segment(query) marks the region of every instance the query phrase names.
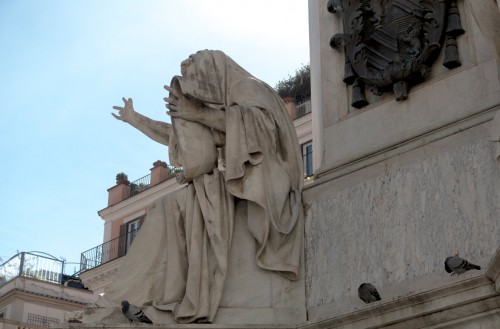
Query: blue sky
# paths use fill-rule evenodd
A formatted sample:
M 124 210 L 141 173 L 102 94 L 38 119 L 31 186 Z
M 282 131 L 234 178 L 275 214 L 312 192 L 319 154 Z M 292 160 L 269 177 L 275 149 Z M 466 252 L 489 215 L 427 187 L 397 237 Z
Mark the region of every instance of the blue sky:
M 272 85 L 294 73 L 296 69 L 309 62 L 307 0 L 276 1 L 272 0 L 241 1 L 237 0 L 166 0 L 162 1 L 96 0 L 76 1 L 50 0 L 0 0 L 0 256 L 5 261 L 18 251 L 41 251 L 78 263 L 81 252 L 102 243 L 103 222 L 96 212 L 107 206 L 107 189 L 114 185 L 117 172 L 125 172 L 131 181 L 146 175 L 156 160 L 168 161 L 167 149 L 111 116 L 112 105 L 122 105 L 121 97 L 133 97 L 136 110 L 156 120 L 168 121 L 163 99 L 166 95 L 163 85 L 168 84 L 172 76 L 179 74 L 180 62 L 190 54 L 202 49 L 222 49 L 252 74 Z M 69 264 L 69 273 L 79 265 Z

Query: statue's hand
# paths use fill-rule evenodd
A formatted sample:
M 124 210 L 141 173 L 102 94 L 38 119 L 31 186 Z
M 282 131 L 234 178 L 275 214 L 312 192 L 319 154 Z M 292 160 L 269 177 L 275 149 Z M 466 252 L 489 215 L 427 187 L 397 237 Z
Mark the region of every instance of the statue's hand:
M 197 101 L 189 98 L 181 94 L 176 90 L 168 86 L 164 86 L 165 89 L 170 92 L 169 98 L 165 97 L 164 101 L 168 103 L 165 106 L 170 110 L 166 113 L 172 117 L 182 118 L 189 121 L 193 121 L 198 122 L 203 124 L 206 115 L 202 105 Z
M 116 113 L 111 113 L 116 119 L 129 123 L 131 123 L 133 120 L 135 116 L 135 112 L 133 106 L 133 100 L 130 98 L 127 99 L 123 98 L 122 99 L 124 103 L 124 107 L 117 106 L 113 106 L 113 109 L 118 110 L 118 115 L 114 114 Z

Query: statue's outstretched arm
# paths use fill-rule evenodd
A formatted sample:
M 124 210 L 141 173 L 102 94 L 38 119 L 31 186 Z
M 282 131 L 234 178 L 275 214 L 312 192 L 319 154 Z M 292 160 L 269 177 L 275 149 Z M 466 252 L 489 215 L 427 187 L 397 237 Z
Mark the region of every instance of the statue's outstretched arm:
M 111 113 L 117 119 L 128 123 L 152 139 L 160 143 L 168 146 L 170 136 L 172 128 L 171 124 L 159 121 L 156 121 L 149 118 L 136 112 L 133 107 L 133 102 L 131 98 L 128 99 L 122 98 L 124 102 L 124 107 L 117 106 L 113 106 L 113 109 L 118 110 L 118 115 Z

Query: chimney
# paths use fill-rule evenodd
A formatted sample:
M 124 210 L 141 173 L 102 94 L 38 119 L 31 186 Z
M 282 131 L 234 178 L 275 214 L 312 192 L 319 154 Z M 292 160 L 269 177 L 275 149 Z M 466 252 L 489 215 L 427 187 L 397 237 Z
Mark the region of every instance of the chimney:
M 108 189 L 108 207 L 116 204 L 130 197 L 130 187 L 128 183 L 124 181 Z
M 284 103 L 292 120 L 295 120 L 297 116 L 296 103 L 296 99 L 292 97 L 287 97 L 283 98 L 283 100 Z
M 161 183 L 172 177 L 171 171 L 166 162 L 158 160 L 157 161 L 153 163 L 153 168 L 150 169 L 151 173 L 151 179 L 150 183 L 152 187 L 153 186 Z

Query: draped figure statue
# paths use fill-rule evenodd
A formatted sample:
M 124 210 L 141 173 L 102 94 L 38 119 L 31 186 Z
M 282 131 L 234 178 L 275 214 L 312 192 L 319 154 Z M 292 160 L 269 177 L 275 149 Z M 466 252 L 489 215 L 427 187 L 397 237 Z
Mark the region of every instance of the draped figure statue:
M 132 100 L 124 98 L 124 107 L 114 106 L 119 112 L 115 117 L 132 125 L 154 140 L 168 146 L 170 162 L 185 169 L 179 180 L 187 185 L 157 200 L 148 211 L 142 227 L 123 261 L 116 278 L 103 297 L 109 304 L 118 305 L 125 299 L 140 307 L 153 306 L 155 310 L 169 311 L 178 323 L 213 322 L 223 294 L 228 267 L 228 258 L 235 220 L 244 220 L 257 245 L 255 259 L 260 268 L 276 272 L 290 280 L 298 280 L 303 234 L 303 218 L 301 196 L 303 181 L 302 159 L 294 126 L 282 100 L 270 86 L 254 77 L 221 51 L 204 50 L 192 55 L 181 64 L 181 76 L 174 77 L 170 86 L 164 86 L 170 93 L 165 99 L 172 124 L 152 120 L 134 111 Z M 246 203 L 247 214 L 235 214 L 236 203 Z

